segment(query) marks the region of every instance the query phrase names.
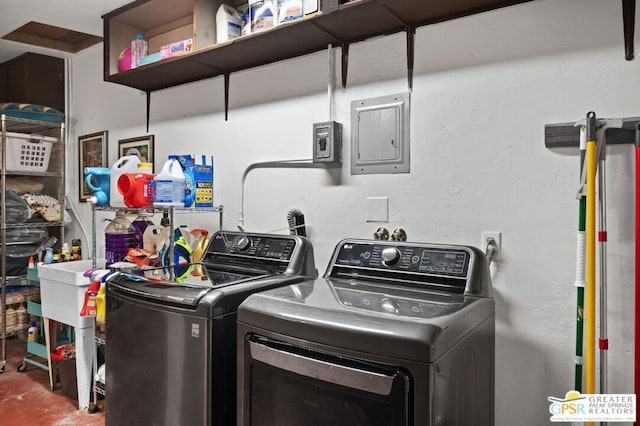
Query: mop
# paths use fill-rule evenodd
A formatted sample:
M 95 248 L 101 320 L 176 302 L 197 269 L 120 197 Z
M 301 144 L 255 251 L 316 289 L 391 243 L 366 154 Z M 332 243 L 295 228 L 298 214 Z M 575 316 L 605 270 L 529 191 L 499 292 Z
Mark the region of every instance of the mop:
M 582 393 L 583 339 L 583 321 L 585 278 L 585 216 L 586 200 L 582 184 L 580 190 L 578 191 L 579 207 L 577 242 L 576 279 L 574 285 L 577 289 L 576 329 L 575 363 L 574 382 L 574 390 Z M 581 124 L 580 131 L 580 175 L 584 174 L 584 166 L 586 150 L 586 127 Z

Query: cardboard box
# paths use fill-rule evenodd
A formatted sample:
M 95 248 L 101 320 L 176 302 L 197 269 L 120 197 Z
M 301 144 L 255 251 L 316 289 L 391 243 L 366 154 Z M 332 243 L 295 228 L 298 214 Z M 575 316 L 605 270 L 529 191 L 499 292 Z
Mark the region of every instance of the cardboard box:
M 202 154 L 201 164 L 196 164 L 195 158 L 191 155 L 177 155 L 175 157 L 180 163 L 184 171 L 187 182 L 187 191 L 194 193 L 187 195 L 184 206 L 194 208 L 214 207 L 213 194 L 214 176 L 213 158 L 212 156 L 210 165 L 206 165 L 206 156 Z
M 176 56 L 180 56 L 189 53 L 193 51 L 193 39 L 189 38 L 181 41 L 162 46 L 160 51 L 160 55 L 161 59 L 164 59 Z
M 151 54 L 140 57 L 139 62 L 139 66 L 141 66 L 153 63 L 161 60 L 162 59 L 160 51 L 155 53 Z

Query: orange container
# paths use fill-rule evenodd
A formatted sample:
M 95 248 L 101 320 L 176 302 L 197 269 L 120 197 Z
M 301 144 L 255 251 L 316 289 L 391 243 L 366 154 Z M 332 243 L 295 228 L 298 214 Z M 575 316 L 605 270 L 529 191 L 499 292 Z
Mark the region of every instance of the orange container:
M 143 173 L 123 173 L 118 180 L 118 191 L 123 195 L 125 206 L 133 208 L 138 208 L 149 207 L 153 205 L 154 195 L 154 181 L 155 175 Z

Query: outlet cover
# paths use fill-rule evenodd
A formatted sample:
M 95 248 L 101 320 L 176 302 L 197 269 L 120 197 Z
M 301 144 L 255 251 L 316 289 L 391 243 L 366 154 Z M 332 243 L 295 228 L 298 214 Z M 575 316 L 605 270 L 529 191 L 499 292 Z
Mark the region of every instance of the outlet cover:
M 389 218 L 389 197 L 366 197 L 366 222 L 388 222 Z

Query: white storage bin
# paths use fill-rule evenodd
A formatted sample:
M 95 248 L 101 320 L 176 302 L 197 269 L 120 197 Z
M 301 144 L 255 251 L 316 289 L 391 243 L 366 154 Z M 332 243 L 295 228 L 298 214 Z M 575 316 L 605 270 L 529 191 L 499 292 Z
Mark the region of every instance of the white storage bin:
M 47 172 L 53 144 L 59 142 L 56 138 L 47 136 L 35 135 L 11 132 L 6 132 L 6 159 L 7 171 L 18 171 Z

